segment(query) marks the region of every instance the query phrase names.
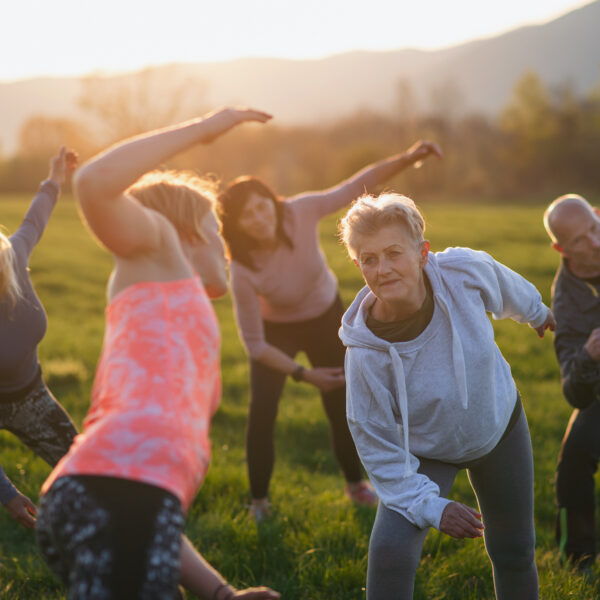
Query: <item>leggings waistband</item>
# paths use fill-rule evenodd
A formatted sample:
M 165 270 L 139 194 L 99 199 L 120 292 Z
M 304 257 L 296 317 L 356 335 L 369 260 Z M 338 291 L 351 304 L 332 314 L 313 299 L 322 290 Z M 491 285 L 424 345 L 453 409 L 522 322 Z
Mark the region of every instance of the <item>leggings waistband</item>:
M 40 365 L 38 367 L 37 372 L 31 381 L 27 385 L 20 389 L 8 392 L 0 392 L 0 403 L 6 403 L 14 401 L 23 399 L 33 390 L 38 386 L 42 379 L 42 374 Z

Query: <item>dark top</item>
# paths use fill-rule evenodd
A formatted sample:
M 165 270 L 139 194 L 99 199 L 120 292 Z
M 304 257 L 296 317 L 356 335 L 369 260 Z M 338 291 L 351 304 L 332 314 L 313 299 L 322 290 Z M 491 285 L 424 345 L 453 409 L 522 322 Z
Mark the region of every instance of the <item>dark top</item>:
M 570 404 L 577 408 L 585 408 L 600 396 L 600 364 L 591 359 L 584 346 L 592 330 L 600 326 L 600 284 L 596 279 L 588 281 L 577 277 L 569 270 L 567 262 L 563 259 L 555 277 L 552 288 L 552 307 L 556 321 L 556 329 L 554 339 L 554 345 L 563 378 L 563 393 Z
M 428 277 L 424 274 L 426 290 L 426 297 L 421 307 L 416 313 L 405 319 L 389 322 L 380 321 L 376 319 L 369 313 L 366 320 L 367 327 L 378 337 L 390 343 L 403 342 L 414 339 L 423 332 L 431 320 L 434 310 L 433 292 Z
M 39 371 L 37 347 L 46 332 L 47 320 L 44 309 L 33 288 L 28 269 L 31 252 L 42 236 L 58 197 L 59 187 L 53 180 L 41 183 L 38 193 L 33 200 L 18 230 L 9 238 L 15 253 L 15 268 L 23 296 L 13 308 L 9 298 L 5 297 L 0 300 L 0 393 L 17 391 L 26 387 L 35 378 Z

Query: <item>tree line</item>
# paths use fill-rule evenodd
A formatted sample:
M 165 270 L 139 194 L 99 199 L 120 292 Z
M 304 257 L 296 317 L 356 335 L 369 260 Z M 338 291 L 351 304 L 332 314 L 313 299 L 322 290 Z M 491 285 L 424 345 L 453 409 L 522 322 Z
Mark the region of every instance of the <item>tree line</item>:
M 381 114 L 365 110 L 330 123 L 298 126 L 279 126 L 274 123 L 265 128 L 248 128 L 233 132 L 214 145 L 195 149 L 178 157 L 170 166 L 214 174 L 215 178 L 226 181 L 240 174 L 253 174 L 262 177 L 283 195 L 329 186 L 373 161 L 408 148 L 416 139 L 429 139 L 440 144 L 445 154 L 444 160 L 404 174 L 389 186 L 421 200 L 425 197 L 477 199 L 526 198 L 547 200 L 548 195 L 572 191 L 592 196 L 600 190 L 600 170 L 597 165 L 600 146 L 600 87 L 584 96 L 577 95 L 569 83 L 554 87 L 547 86 L 535 72 L 527 72 L 518 81 L 506 106 L 496 117 L 459 111 L 460 93 L 451 82 L 439 88 L 430 109 L 421 112 L 408 82 L 399 81 L 393 113 Z M 68 119 L 41 115 L 30 118 L 21 128 L 17 152 L 11 157 L 0 160 L 0 192 L 30 192 L 47 173 L 48 158 L 63 143 L 78 150 L 84 160 L 111 142 L 185 117 L 185 87 L 176 89 L 169 104 L 159 107 L 152 103 L 153 74 L 146 70 L 137 79 L 116 89 L 104 87 L 98 79 L 90 78 L 80 104 L 95 118 L 95 127 Z M 198 98 L 198 85 L 192 92 Z

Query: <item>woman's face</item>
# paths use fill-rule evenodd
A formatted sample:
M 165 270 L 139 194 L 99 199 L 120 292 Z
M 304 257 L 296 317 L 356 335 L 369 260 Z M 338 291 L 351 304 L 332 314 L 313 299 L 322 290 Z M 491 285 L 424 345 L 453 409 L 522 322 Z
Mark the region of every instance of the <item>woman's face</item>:
M 202 221 L 202 231 L 206 241 L 198 241 L 192 244 L 186 244 L 188 254 L 194 268 L 200 277 L 210 298 L 216 298 L 224 295 L 228 289 L 227 262 L 224 243 L 219 230 L 219 223 L 213 211 L 208 211 Z
M 276 237 L 277 218 L 275 204 L 271 198 L 265 197 L 253 192 L 246 201 L 238 219 L 238 228 L 255 241 L 261 244 L 270 243 L 274 241 Z
M 402 224 L 392 224 L 384 227 L 372 235 L 362 235 L 356 236 L 355 249 L 356 257 L 355 262 L 360 269 L 366 283 L 376 297 L 384 303 L 409 306 L 416 301 L 420 306 L 421 288 L 423 281 L 422 269 L 426 266 L 429 245 L 427 241 L 416 242 L 411 236 L 407 227 Z

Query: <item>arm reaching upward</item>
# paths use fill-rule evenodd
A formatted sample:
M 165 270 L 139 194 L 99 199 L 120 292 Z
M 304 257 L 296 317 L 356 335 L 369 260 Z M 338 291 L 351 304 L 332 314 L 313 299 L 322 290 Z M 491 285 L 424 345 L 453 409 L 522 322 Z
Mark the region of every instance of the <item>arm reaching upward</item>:
M 197 144 L 209 143 L 241 123 L 252 121 L 264 123 L 272 117 L 266 113 L 247 108 L 227 108 L 211 112 L 204 116 L 174 126 L 156 130 L 118 143 L 94 158 L 81 168 L 75 177 L 75 191 L 84 215 L 91 229 L 101 242 L 114 254 L 125 257 L 156 248 L 159 241 L 156 223 L 140 205 L 125 194 L 126 189 L 145 173 L 156 167 L 174 155 Z
M 378 186 L 407 168 L 421 163 L 430 156 L 442 157 L 442 152 L 438 145 L 432 142 L 424 141 L 418 141 L 410 147 L 407 151 L 368 165 L 347 179 L 332 187 L 323 191 L 307 193 L 294 197 L 315 204 L 315 210 L 322 216 L 332 213 L 345 206 L 364 193 L 370 193 Z
M 60 149 L 58 154 L 51 159 L 50 164 L 50 171 L 47 179 L 55 182 L 59 187 L 63 185 L 68 175 L 72 174 L 77 167 L 78 159 L 77 153 L 62 146 Z
M 19 228 L 12 239 L 23 245 L 24 254 L 29 257 L 35 246 L 39 242 L 48 223 L 60 193 L 60 189 L 67 177 L 73 172 L 77 165 L 77 154 L 62 145 L 57 154 L 51 158 L 49 173 L 47 179 L 43 181 L 26 214 Z

